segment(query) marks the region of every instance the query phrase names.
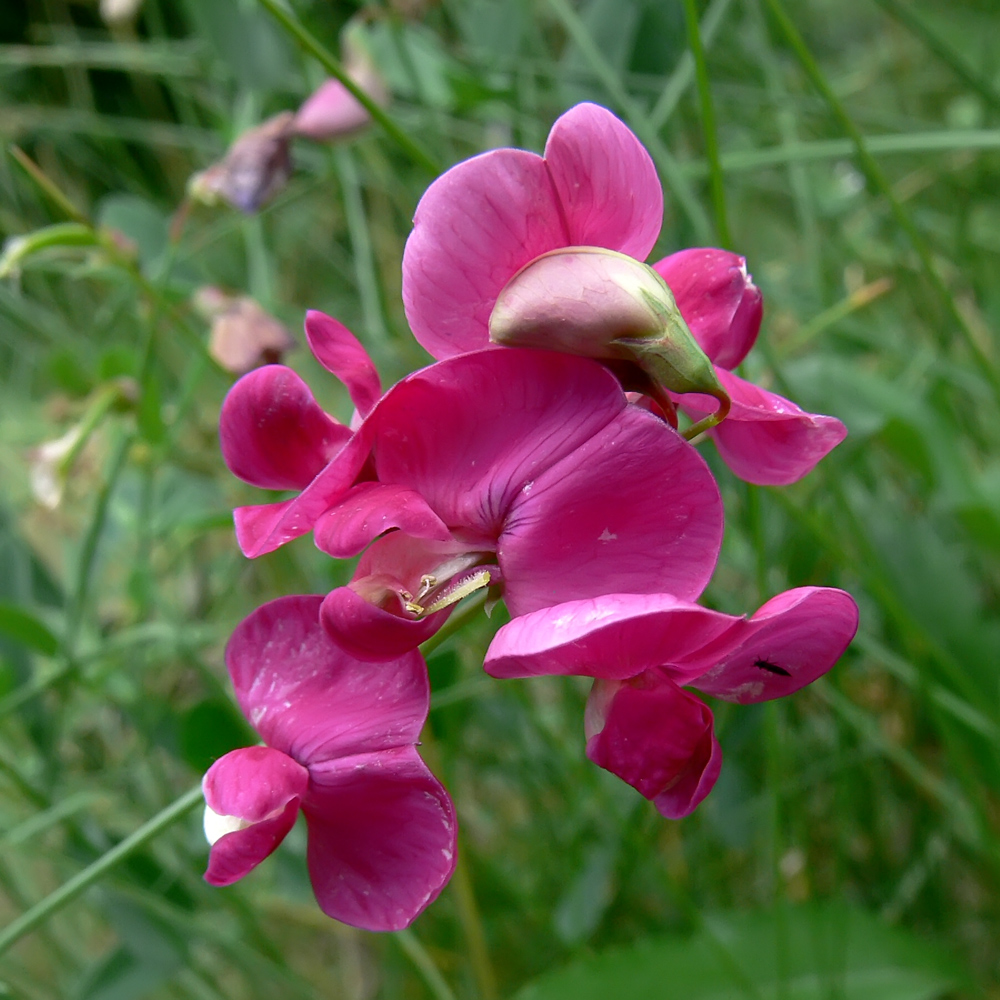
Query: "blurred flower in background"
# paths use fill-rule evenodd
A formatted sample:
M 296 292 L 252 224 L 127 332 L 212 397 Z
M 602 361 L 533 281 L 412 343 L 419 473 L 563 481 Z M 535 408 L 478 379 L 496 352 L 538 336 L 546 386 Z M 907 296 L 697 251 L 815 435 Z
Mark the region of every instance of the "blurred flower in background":
M 241 375 L 259 366 L 279 362 L 284 354 L 296 346 L 296 342 L 285 326 L 267 312 L 251 297 L 231 295 L 214 286 L 206 286 L 196 291 L 193 301 L 195 308 L 211 325 L 208 349 L 211 356 L 227 371 Z

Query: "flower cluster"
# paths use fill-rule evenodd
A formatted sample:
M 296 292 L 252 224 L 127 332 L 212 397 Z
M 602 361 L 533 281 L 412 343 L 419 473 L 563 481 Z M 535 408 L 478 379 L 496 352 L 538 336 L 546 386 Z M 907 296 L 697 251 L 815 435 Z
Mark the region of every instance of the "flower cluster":
M 572 675 L 594 678 L 584 718 L 587 757 L 634 787 L 668 818 L 685 817 L 709 794 L 722 764 L 711 709 L 688 689 L 742 704 L 789 695 L 829 670 L 855 635 L 858 609 L 847 593 L 811 586 L 779 594 L 746 618 L 727 615 L 696 603 L 715 571 L 724 527 L 718 484 L 691 439 L 706 430 L 733 473 L 755 484 L 785 484 L 803 477 L 846 433 L 836 418 L 812 414 L 732 373 L 753 345 L 762 318 L 761 296 L 740 257 L 717 249 L 687 249 L 650 265 L 643 263 L 658 237 L 664 202 L 653 164 L 634 135 L 606 109 L 583 103 L 555 122 L 543 155 L 499 149 L 458 164 L 433 183 L 420 202 L 403 258 L 403 302 L 415 337 L 438 360 L 386 390 L 361 343 L 339 321 L 309 312 L 305 336 L 318 361 L 343 383 L 357 409 L 347 425 L 325 413 L 298 374 L 280 364 L 257 368 L 234 385 L 221 410 L 220 441 L 229 470 L 252 485 L 292 495 L 235 511 L 237 539 L 247 557 L 266 553 L 307 532 L 331 558 L 361 557 L 350 583 L 325 595 L 282 598 L 260 608 L 239 626 L 226 651 L 237 699 L 265 745 L 233 752 L 216 762 L 205 778 L 211 883 L 228 885 L 268 856 L 303 811 L 309 829 L 308 864 L 318 902 L 328 915 L 371 930 L 405 927 L 448 882 L 455 860 L 455 818 L 447 795 L 415 750 L 429 704 L 428 675 L 418 647 L 442 626 L 460 602 L 480 590 L 505 603 L 512 619 L 497 631 L 484 661 L 495 678 Z

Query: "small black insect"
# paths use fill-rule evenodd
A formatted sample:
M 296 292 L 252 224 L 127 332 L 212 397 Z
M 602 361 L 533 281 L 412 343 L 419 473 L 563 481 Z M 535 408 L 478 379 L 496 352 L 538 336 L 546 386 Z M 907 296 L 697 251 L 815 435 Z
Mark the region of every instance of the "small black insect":
M 753 664 L 757 667 L 768 672 L 786 677 L 792 676 L 789 671 L 781 667 L 762 659 L 757 659 Z

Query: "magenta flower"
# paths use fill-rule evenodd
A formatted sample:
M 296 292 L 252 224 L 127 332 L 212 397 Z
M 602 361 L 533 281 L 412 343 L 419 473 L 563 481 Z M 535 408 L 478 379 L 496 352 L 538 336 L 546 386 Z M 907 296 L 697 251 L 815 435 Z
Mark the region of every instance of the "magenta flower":
M 486 654 L 485 669 L 492 677 L 507 678 L 560 673 L 595 677 L 586 712 L 587 756 L 633 786 L 670 819 L 690 814 L 713 787 L 722 763 L 709 708 L 682 687 L 691 686 L 715 697 L 745 705 L 791 694 L 829 671 L 855 635 L 859 614 L 851 596 L 837 589 L 808 587 L 791 590 L 774 597 L 748 619 L 726 615 L 666 594 L 608 594 L 591 600 L 566 603 L 517 618 L 499 630 Z
M 292 369 L 279 365 L 269 365 L 248 373 L 233 386 L 223 403 L 220 419 L 220 444 L 224 460 L 235 476 L 264 489 L 300 491 L 295 498 L 278 502 L 239 508 L 235 511 L 237 539 L 245 555 L 255 557 L 311 530 L 317 518 L 356 481 L 366 458 L 364 441 L 356 438 L 355 429 L 374 408 L 382 392 L 378 373 L 360 342 L 338 321 L 317 311 L 308 312 L 305 325 L 307 340 L 318 361 L 345 384 L 357 410 L 351 427 L 339 423 L 323 411 L 302 379 Z
M 240 707 L 267 745 L 234 750 L 214 763 L 203 780 L 206 834 L 212 846 L 205 879 L 217 887 L 234 883 L 263 861 L 288 833 L 301 809 L 308 825 L 307 864 L 319 907 L 332 918 L 369 930 L 395 930 L 407 926 L 439 895 L 455 866 L 456 822 L 450 797 L 416 753 L 416 744 L 428 711 L 429 695 L 426 667 L 416 652 L 376 665 L 359 663 L 332 643 L 318 623 L 320 596 L 293 596 L 272 601 L 255 611 L 236 628 L 225 655 Z
M 497 588 L 514 616 L 558 603 L 618 591 L 649 593 L 667 589 L 694 600 L 711 576 L 721 543 L 722 511 L 717 485 L 699 454 L 662 420 L 628 403 L 614 375 L 593 360 L 548 352 L 514 349 L 471 353 L 439 363 L 409 377 L 387 393 L 358 434 L 370 434 L 372 480 L 357 484 L 315 522 L 316 545 L 335 557 L 352 555 L 390 528 L 402 529 L 377 540 L 364 554 L 352 584 L 332 592 L 324 603 L 322 620 L 336 640 L 361 658 L 381 658 L 414 646 L 437 629 L 454 600 L 480 587 Z
M 732 401 L 727 419 L 709 431 L 724 461 L 741 479 L 761 485 L 787 485 L 803 477 L 847 435 L 846 427 L 835 417 L 807 413 L 787 399 L 737 377 L 730 371 L 742 362 L 756 340 L 762 313 L 761 295 L 747 271 L 745 258 L 722 250 L 697 248 L 680 251 L 652 265 L 673 291 L 678 306 L 694 337 L 716 367 L 716 375 Z M 695 420 L 714 410 L 717 402 L 710 397 L 690 394 L 676 400 Z
M 543 156 L 517 149 L 496 149 L 456 165 L 436 180 L 421 199 L 403 257 L 403 296 L 407 317 L 418 341 L 436 358 L 445 358 L 489 346 L 492 313 L 503 291 L 529 265 L 555 250 L 602 247 L 644 261 L 659 236 L 663 211 L 662 188 L 649 155 L 628 128 L 605 108 L 584 103 L 569 110 L 554 123 Z M 741 257 L 706 248 L 674 254 L 653 267 L 669 284 L 681 314 L 704 351 L 722 370 L 715 373 L 734 403 L 721 433 L 713 434 L 723 456 L 739 476 L 752 482 L 774 484 L 791 482 L 808 472 L 844 435 L 844 426 L 833 418 L 806 414 L 792 403 L 727 373 L 752 346 L 760 320 L 760 294 L 750 279 Z M 592 313 L 602 300 L 615 309 L 618 299 L 595 290 L 593 296 L 574 294 L 581 307 L 567 314 L 566 327 L 573 325 L 581 309 Z M 719 406 L 713 399 L 685 396 L 685 408 L 700 415 Z M 544 314 L 550 310 L 542 287 L 539 304 L 526 303 L 522 295 L 515 296 L 521 308 Z M 502 319 L 510 325 L 509 309 Z

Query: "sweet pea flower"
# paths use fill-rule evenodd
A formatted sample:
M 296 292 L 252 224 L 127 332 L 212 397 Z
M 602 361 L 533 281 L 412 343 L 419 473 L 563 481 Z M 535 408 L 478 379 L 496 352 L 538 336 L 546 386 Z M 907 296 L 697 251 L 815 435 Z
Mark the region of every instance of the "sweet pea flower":
M 804 587 L 777 594 L 749 618 L 726 615 L 668 594 L 607 594 L 591 600 L 569 602 L 514 619 L 497 632 L 486 655 L 485 669 L 492 677 L 505 678 L 560 674 L 595 677 L 585 716 L 588 758 L 633 786 L 670 819 L 690 814 L 712 789 L 721 768 L 721 752 L 714 734 L 712 712 L 686 686 L 728 701 L 747 704 L 788 696 L 826 673 L 843 653 L 858 629 L 857 605 L 847 593 L 833 588 Z
M 335 640 L 361 659 L 380 659 L 417 645 L 437 629 L 457 601 L 483 587 L 502 597 L 512 615 L 526 614 L 557 603 L 617 592 L 653 593 L 668 590 L 691 600 L 701 593 L 714 568 L 721 542 L 722 512 L 718 487 L 699 453 L 672 428 L 647 411 L 629 404 L 615 376 L 594 360 L 542 351 L 510 349 L 475 352 L 443 361 L 405 379 L 386 394 L 356 434 L 371 439 L 370 478 L 352 486 L 317 519 L 314 530 L 317 546 L 334 557 L 348 557 L 368 546 L 349 585 L 333 591 L 323 603 L 322 621 Z
M 425 664 L 417 651 L 377 665 L 359 663 L 331 642 L 319 624 L 320 596 L 291 596 L 263 605 L 239 625 L 226 648 L 226 660 L 239 705 L 266 745 L 234 750 L 215 762 L 203 779 L 206 835 L 212 847 L 205 879 L 216 887 L 234 883 L 263 861 L 287 835 L 301 810 L 308 825 L 307 864 L 320 909 L 337 920 L 369 930 L 396 930 L 408 926 L 438 895 L 454 871 L 457 825 L 451 799 L 417 754 L 416 745 L 429 708 L 429 689 Z
M 403 297 L 407 317 L 418 341 L 437 359 L 487 347 L 492 339 L 527 347 L 520 315 L 510 313 L 510 298 L 518 299 L 518 308 L 536 314 L 568 278 L 545 260 L 563 255 L 593 264 L 581 255 L 610 250 L 633 259 L 635 275 L 659 236 L 663 211 L 662 189 L 650 156 L 629 129 L 610 112 L 594 104 L 579 104 L 560 117 L 551 129 L 543 156 L 509 147 L 488 152 L 455 165 L 430 186 L 418 205 L 403 259 Z M 685 397 L 685 408 L 699 416 L 716 409 L 727 395 L 733 400 L 728 417 L 712 432 L 722 455 L 740 477 L 756 483 L 783 484 L 804 476 L 844 435 L 843 425 L 833 418 L 807 414 L 785 399 L 738 379 L 726 370 L 750 349 L 760 321 L 760 296 L 740 258 L 720 250 L 702 249 L 675 254 L 653 266 L 673 295 L 659 298 L 659 312 L 678 311 L 666 331 L 647 327 L 640 338 L 646 347 L 660 339 L 673 346 L 679 337 L 686 357 L 699 347 L 716 363 L 715 379 L 698 391 L 714 395 L 716 400 Z M 620 296 L 595 294 L 593 289 L 566 312 L 557 346 L 564 350 L 575 326 L 612 329 L 609 341 L 617 340 Z M 620 358 L 621 344 L 587 344 L 572 351 L 610 359 Z M 663 365 L 651 365 L 649 350 L 628 356 L 655 381 L 663 377 Z M 535 347 L 552 347 L 553 323 L 534 328 Z M 638 280 L 631 276 L 616 279 L 628 287 Z M 691 386 L 681 385 L 675 391 L 692 392 Z

